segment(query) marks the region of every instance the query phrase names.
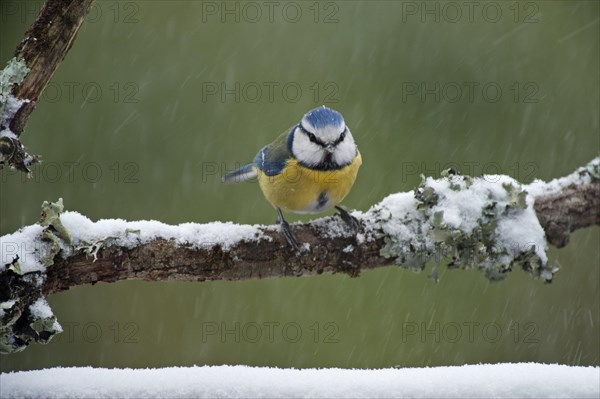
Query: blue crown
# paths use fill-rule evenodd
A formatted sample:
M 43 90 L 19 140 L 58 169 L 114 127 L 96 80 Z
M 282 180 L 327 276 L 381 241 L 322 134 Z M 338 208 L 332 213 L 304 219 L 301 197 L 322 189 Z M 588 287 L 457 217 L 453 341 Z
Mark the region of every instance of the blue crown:
M 312 110 L 305 114 L 302 120 L 307 122 L 311 125 L 316 129 L 321 129 L 327 126 L 342 126 L 344 122 L 343 116 L 338 112 L 325 106 L 321 106 Z

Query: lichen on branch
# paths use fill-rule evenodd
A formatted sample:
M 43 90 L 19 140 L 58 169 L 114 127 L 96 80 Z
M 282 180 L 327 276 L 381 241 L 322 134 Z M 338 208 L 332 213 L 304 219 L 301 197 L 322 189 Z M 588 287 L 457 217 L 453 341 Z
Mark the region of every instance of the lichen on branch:
M 60 251 L 60 242 L 70 243 L 70 236 L 61 224 L 60 215 L 63 210 L 62 198 L 56 203 L 43 202 L 41 218 L 36 226 L 40 227 L 35 235 L 31 235 L 32 240 L 29 244 L 34 248 L 33 252 L 40 267 L 35 270 L 22 269 L 23 260 L 17 253 L 9 264 L 3 264 L 3 269 L 0 273 L 0 353 L 11 353 L 18 352 L 24 349 L 33 341 L 41 343 L 48 343 L 55 334 L 62 332 L 62 328 L 50 308 L 44 296 L 43 289 L 46 268 L 52 265 L 55 257 Z M 1 246 L 2 252 L 14 250 L 17 243 L 2 241 Z
M 26 153 L 25 148 L 20 141 L 18 135 L 11 131 L 10 124 L 16 114 L 23 105 L 30 101 L 27 99 L 20 99 L 11 94 L 12 87 L 21 83 L 30 70 L 27 66 L 24 60 L 15 58 L 9 61 L 7 65 L 0 73 L 0 169 L 5 165 L 13 167 L 24 172 L 29 173 L 29 166 L 39 161 L 38 156 L 32 156 Z
M 370 210 L 375 226 L 384 242 L 381 252 L 385 257 L 395 259 L 395 263 L 417 271 L 423 270 L 427 262 L 433 261 L 437 265 L 444 263 L 450 268 L 479 268 L 491 280 L 500 280 L 517 265 L 550 283 L 552 275 L 557 269 L 548 266 L 544 233 L 533 210 L 533 198 L 527 198 L 527 192 L 518 182 L 507 176 L 487 176 L 476 178 L 458 175 L 453 171 L 446 171 L 441 179 L 425 178 L 414 193 L 392 194 Z M 437 280 L 437 268 L 431 276 Z

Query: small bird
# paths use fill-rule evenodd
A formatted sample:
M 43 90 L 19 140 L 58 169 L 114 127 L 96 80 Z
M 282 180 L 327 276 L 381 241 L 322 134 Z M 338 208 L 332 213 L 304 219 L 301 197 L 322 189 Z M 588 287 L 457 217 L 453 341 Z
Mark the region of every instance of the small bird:
M 222 181 L 226 183 L 241 182 L 257 177 L 259 185 L 266 199 L 275 207 L 283 235 L 294 250 L 298 250 L 298 243 L 283 216 L 282 211 L 304 214 L 320 213 L 335 206 L 342 218 L 354 231 L 358 231 L 359 222 L 344 209 L 338 205 L 346 196 L 354 184 L 362 159 L 351 133 L 340 113 L 325 106 L 321 106 L 310 111 L 303 116 L 300 122 L 284 132 L 270 144 L 262 148 L 255 157 L 253 162 L 225 175 Z

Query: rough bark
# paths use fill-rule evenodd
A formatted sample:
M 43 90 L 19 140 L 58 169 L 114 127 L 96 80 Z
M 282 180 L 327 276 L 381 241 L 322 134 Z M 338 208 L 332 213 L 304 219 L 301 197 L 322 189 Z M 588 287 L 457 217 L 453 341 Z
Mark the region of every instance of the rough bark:
M 570 233 L 578 229 L 594 225 L 600 225 L 600 184 L 596 182 L 591 184 L 567 187 L 559 193 L 542 197 L 536 199 L 534 206 L 539 220 L 546 233 L 546 237 L 549 243 L 559 248 L 563 247 L 569 243 Z
M 47 0 L 36 20 L 25 34 L 23 39 L 15 51 L 15 58 L 25 60 L 26 64 L 30 71 L 21 84 L 15 86 L 12 91 L 13 96 L 20 99 L 29 99 L 30 101 L 22 106 L 17 112 L 10 123 L 10 130 L 18 136 L 23 132 L 27 121 L 36 104 L 39 97 L 71 47 L 78 31 L 91 5 L 94 0 Z
M 194 249 L 178 246 L 172 241 L 161 239 L 131 249 L 113 246 L 100 249 L 97 254 L 98 258 L 94 263 L 89 256 L 80 253 L 66 259 L 57 257 L 54 265 L 49 269 L 44 286 L 44 293 L 49 294 L 68 289 L 73 286 L 132 279 L 150 281 L 173 280 L 183 281 L 234 280 L 315 275 L 325 273 L 346 273 L 355 277 L 363 270 L 389 265 L 391 261 L 378 254 L 384 240 L 364 243 L 358 247 L 355 238 L 345 238 L 323 239 L 310 223 L 294 226 L 293 231 L 300 242 L 311 244 L 311 250 L 295 254 L 277 230 L 265 230 L 265 235 L 272 237 L 272 241 L 261 241 L 259 245 L 253 242 L 243 242 L 228 250 L 222 250 L 218 245 L 211 249 Z M 343 252 L 343 248 L 351 244 L 360 249 L 352 252 Z

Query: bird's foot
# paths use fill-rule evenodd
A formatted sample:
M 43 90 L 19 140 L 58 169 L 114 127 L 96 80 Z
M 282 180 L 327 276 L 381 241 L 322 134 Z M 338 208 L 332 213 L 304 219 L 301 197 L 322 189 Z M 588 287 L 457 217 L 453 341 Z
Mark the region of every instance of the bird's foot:
M 288 223 L 284 221 L 284 222 L 280 224 L 281 226 L 282 232 L 288 244 L 296 251 L 300 250 L 296 239 L 291 231 Z
M 357 218 L 356 218 L 343 208 L 339 206 L 335 206 L 335 207 L 338 211 L 340 216 L 345 223 L 356 233 L 360 231 L 360 223 Z
M 288 243 L 295 251 L 299 251 L 299 248 L 298 243 L 293 234 L 291 231 L 289 224 L 286 222 L 280 210 L 278 208 L 278 221 L 281 227 L 282 233 L 284 237 Z

